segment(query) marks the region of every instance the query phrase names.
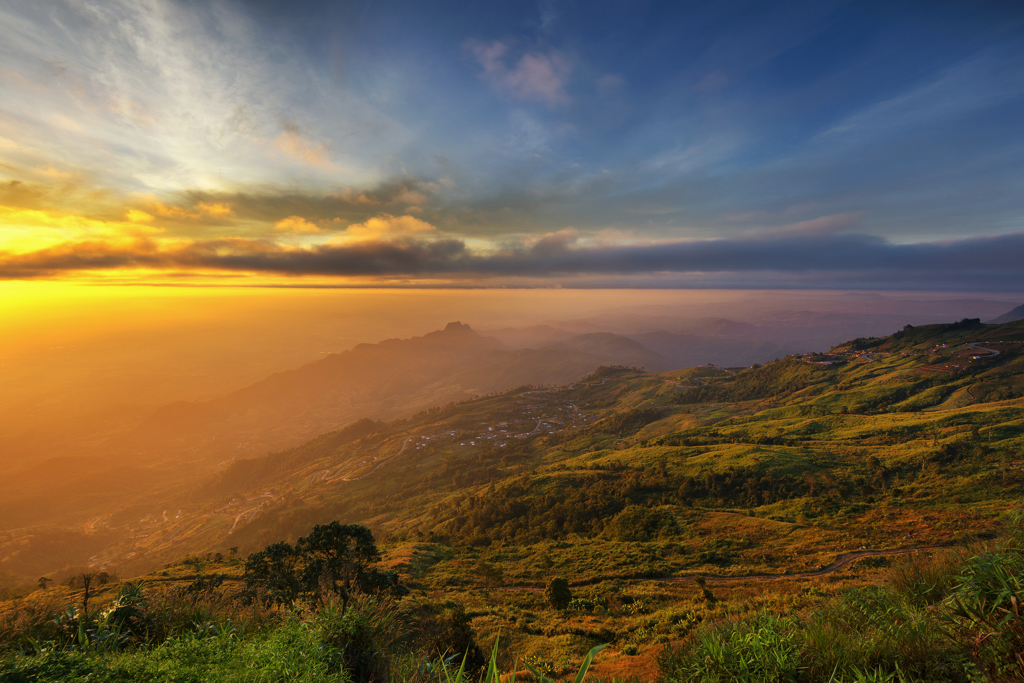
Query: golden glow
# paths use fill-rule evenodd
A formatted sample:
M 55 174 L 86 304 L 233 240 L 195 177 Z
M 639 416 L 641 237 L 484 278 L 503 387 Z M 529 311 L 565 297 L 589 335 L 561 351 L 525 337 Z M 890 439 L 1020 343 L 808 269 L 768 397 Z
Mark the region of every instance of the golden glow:
M 58 211 L 30 209 L 0 206 L 0 250 L 18 253 L 26 253 L 63 243 L 88 239 L 115 240 L 119 238 L 132 238 L 158 234 L 164 232 L 163 227 L 141 224 L 138 216 L 129 215 L 127 221 L 107 221 Z
M 349 225 L 342 236 L 339 236 L 338 241 L 348 240 L 361 240 L 380 239 L 407 236 L 418 236 L 435 235 L 440 234 L 436 227 L 422 220 L 409 215 L 395 216 L 388 214 L 380 214 L 361 223 Z
M 321 228 L 300 216 L 294 215 L 278 221 L 273 228 L 277 231 L 288 234 L 313 234 L 322 232 Z
M 224 218 L 235 215 L 232 209 L 227 203 L 210 203 L 200 202 L 191 210 L 178 206 L 168 206 L 158 201 L 152 201 L 152 210 L 160 216 L 171 218 L 191 220 L 209 217 Z
M 571 319 L 608 307 L 683 301 L 710 295 L 702 293 L 575 290 L 285 289 L 258 287 L 186 287 L 108 284 L 117 280 L 96 278 L 90 281 L 0 281 L 0 382 L 3 386 L 0 409 L 19 411 L 44 402 L 50 409 L 38 413 L 39 419 L 74 410 L 97 410 L 116 403 L 156 403 L 199 399 L 238 388 L 268 375 L 365 342 L 424 334 L 457 319 L 482 329 L 538 323 L 550 318 Z M 151 276 L 142 273 L 140 283 Z

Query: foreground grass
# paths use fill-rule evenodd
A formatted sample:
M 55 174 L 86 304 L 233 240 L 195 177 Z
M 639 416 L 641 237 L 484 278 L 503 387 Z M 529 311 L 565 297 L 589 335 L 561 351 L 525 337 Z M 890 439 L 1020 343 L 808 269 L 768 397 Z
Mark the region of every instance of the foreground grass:
M 759 602 L 725 604 L 707 583 L 691 602 L 655 612 L 640 600 L 623 608 L 636 616 L 635 628 L 613 636 L 620 662 L 657 637 L 659 620 L 672 624 L 671 637 L 658 656 L 659 673 L 639 679 L 675 682 L 820 683 L 938 683 L 1003 682 L 1024 680 L 1024 622 L 1019 607 L 1024 598 L 1024 528 L 1018 523 L 1000 544 L 961 553 L 903 557 L 887 569 L 886 582 L 829 593 L 808 585 L 802 602 L 763 596 Z M 542 655 L 513 658 L 502 640 L 495 638 L 488 660 L 482 657 L 467 615 L 459 609 L 444 615 L 423 610 L 423 605 L 362 597 L 345 613 L 332 603 L 314 612 L 295 608 L 277 612 L 256 628 L 212 614 L 211 622 L 187 624 L 178 618 L 165 639 L 157 643 L 126 620 L 119 626 L 101 616 L 85 627 L 49 630 L 23 622 L 23 633 L 8 632 L 7 654 L 0 657 L 0 681 L 251 681 L 456 682 L 514 680 L 571 680 L 580 683 L 592 671 L 599 645 L 578 656 L 572 666 L 551 667 Z M 604 609 L 579 596 L 568 610 Z M 628 667 L 618 667 L 616 680 L 634 680 Z M 164 599 L 158 618 L 167 620 L 171 612 Z M 105 636 L 101 626 L 119 629 L 114 637 Z M 117 602 L 99 613 L 112 614 Z
M 293 620 L 252 638 L 242 639 L 231 636 L 175 638 L 155 647 L 120 652 L 74 649 L 69 650 L 45 649 L 35 655 L 13 657 L 4 662 L 0 680 L 13 682 L 86 680 L 105 681 L 151 681 L 239 683 L 253 681 L 304 681 L 345 682 L 354 680 L 343 668 L 338 650 L 324 647 L 314 630 Z
M 973 555 L 904 558 L 890 570 L 887 585 L 850 590 L 821 602 L 814 609 L 788 614 L 762 610 L 707 625 L 682 644 L 662 651 L 659 662 L 665 683 L 697 681 L 802 682 L 918 682 L 1024 681 L 1024 623 L 1019 606 L 1024 597 L 1024 560 L 1019 532 L 998 548 L 980 549 Z

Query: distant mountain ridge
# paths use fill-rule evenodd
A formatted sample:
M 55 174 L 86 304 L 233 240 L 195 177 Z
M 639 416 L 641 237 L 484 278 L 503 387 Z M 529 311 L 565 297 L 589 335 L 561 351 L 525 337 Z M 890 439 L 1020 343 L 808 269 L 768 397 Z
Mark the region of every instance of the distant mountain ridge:
M 993 319 L 986 322 L 989 324 L 1001 324 L 1020 320 L 1024 320 L 1024 304 L 1016 307 L 1008 312 Z
M 27 489 L 0 484 L 0 496 L 8 505 L 0 510 L 10 522 L 25 522 L 43 509 L 48 520 L 66 519 L 84 508 L 93 509 L 105 499 L 139 496 L 163 488 L 181 485 L 238 458 L 286 449 L 364 418 L 390 420 L 407 417 L 419 411 L 525 385 L 567 384 L 605 365 L 643 366 L 648 370 L 670 369 L 673 362 L 631 339 L 608 333 L 555 335 L 559 342 L 534 348 L 510 348 L 494 337 L 481 335 L 462 322 L 451 322 L 444 328 L 421 336 L 359 345 L 308 364 L 279 373 L 215 399 L 168 404 L 118 430 L 103 431 L 104 424 L 80 439 L 103 451 L 110 469 L 101 482 L 86 478 L 88 457 L 75 454 L 58 467 L 55 460 L 39 461 L 18 474 L 25 481 L 46 481 L 48 485 Z
M 551 384 L 572 382 L 605 364 L 642 366 L 650 370 L 669 370 L 673 362 L 634 340 L 608 333 L 575 335 L 553 344 L 532 349 L 510 349 L 497 339 L 481 335 L 462 322 L 451 322 L 444 329 L 408 339 L 390 339 L 374 344 L 361 344 L 293 370 L 279 373 L 220 398 L 202 402 L 180 402 L 162 408 L 136 430 L 139 437 L 151 441 L 156 434 L 164 448 L 193 450 L 222 442 L 225 453 L 263 451 L 287 447 L 360 418 L 392 419 L 430 407 L 527 384 Z

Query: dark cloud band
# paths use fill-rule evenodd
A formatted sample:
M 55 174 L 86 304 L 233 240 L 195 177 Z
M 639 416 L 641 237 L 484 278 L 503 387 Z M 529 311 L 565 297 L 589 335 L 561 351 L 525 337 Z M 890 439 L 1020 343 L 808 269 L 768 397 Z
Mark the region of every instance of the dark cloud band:
M 572 239 L 543 239 L 530 246 L 523 245 L 488 254 L 471 251 L 463 241 L 453 239 L 369 241 L 302 248 L 286 247 L 270 241 L 231 239 L 200 241 L 170 248 L 152 240 L 139 240 L 120 247 L 101 242 L 80 242 L 18 255 L 0 254 L 0 278 L 15 279 L 50 277 L 70 272 L 141 268 L 177 270 L 243 272 L 302 276 L 471 277 L 634 276 L 676 274 L 707 274 L 721 281 L 728 273 L 749 284 L 761 273 L 767 286 L 776 286 L 788 276 L 801 283 L 838 279 L 868 287 L 879 281 L 905 285 L 941 283 L 948 286 L 1013 288 L 1024 285 L 1024 232 L 951 241 L 897 245 L 876 237 L 857 235 L 787 236 L 774 239 L 727 239 L 675 242 L 643 245 L 577 246 Z

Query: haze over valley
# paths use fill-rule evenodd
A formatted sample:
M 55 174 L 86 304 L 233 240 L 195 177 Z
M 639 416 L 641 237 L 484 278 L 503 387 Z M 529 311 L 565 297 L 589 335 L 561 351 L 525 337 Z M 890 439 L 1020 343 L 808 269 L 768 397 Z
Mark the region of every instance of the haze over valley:
M 5 367 L 11 389 L 5 427 L 5 477 L 0 487 L 2 531 L 22 533 L 41 524 L 79 530 L 84 518 L 89 532 L 106 527 L 104 520 L 157 495 L 185 501 L 188 490 L 240 460 L 283 451 L 361 420 L 388 421 L 524 386 L 568 385 L 604 366 L 634 367 L 657 373 L 703 366 L 742 368 L 797 354 L 823 351 L 852 338 L 884 336 L 911 324 L 970 317 L 995 318 L 1012 307 L 1001 298 L 921 296 L 895 294 L 710 292 L 699 296 L 664 292 L 632 294 L 633 306 L 603 306 L 606 293 L 560 293 L 556 291 L 522 295 L 519 327 L 493 325 L 510 320 L 508 308 L 499 316 L 477 311 L 485 325 L 479 330 L 458 320 L 423 335 L 358 344 L 266 375 L 236 389 L 215 393 L 210 388 L 231 377 L 312 348 L 302 334 L 274 333 L 273 311 L 261 306 L 235 312 L 236 320 L 201 320 L 178 326 L 169 339 L 162 325 L 123 323 L 119 334 L 148 350 L 96 374 L 62 376 L 75 354 L 25 353 Z M 299 323 L 293 309 L 277 319 L 320 331 L 317 346 L 332 344 L 327 335 L 380 328 L 380 311 L 318 321 L 331 310 L 331 300 L 321 296 L 319 301 L 299 298 L 309 317 Z M 29 381 L 18 398 L 18 372 L 60 385 L 59 398 L 33 399 L 36 381 Z M 199 345 L 210 336 L 220 377 L 200 381 L 205 362 Z M 593 308 L 587 316 L 557 320 L 544 317 L 560 307 L 578 306 L 581 300 Z M 419 325 L 402 294 L 388 296 L 397 313 L 410 315 L 396 330 Z M 159 397 L 167 388 L 186 399 L 147 405 L 131 397 Z M 272 331 L 254 346 L 250 342 L 256 325 Z M 181 340 L 192 338 L 194 345 L 181 355 Z M 527 310 L 540 296 L 545 300 L 541 310 Z M 226 349 L 233 345 L 239 349 L 237 361 Z M 141 363 L 156 365 L 140 372 Z

